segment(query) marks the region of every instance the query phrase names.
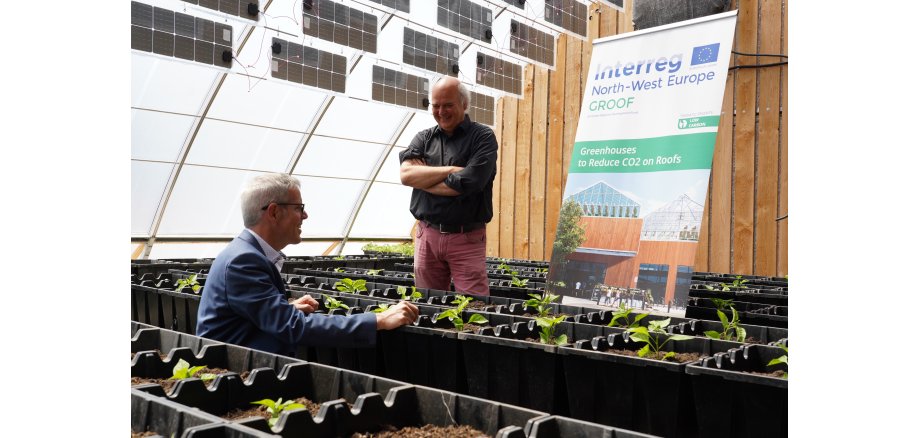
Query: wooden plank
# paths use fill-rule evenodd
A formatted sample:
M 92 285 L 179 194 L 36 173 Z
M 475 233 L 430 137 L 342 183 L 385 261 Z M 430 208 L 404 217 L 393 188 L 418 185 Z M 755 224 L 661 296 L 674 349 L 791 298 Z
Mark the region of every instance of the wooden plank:
M 618 24 L 619 28 L 619 33 L 625 33 L 634 31 L 634 27 L 632 19 L 633 15 L 633 0 L 624 0 L 624 11 L 621 15 L 626 18 Z
M 712 202 L 712 173 L 710 173 L 709 184 L 703 210 L 703 216 L 701 220 L 700 232 L 693 266 L 695 271 L 709 271 L 709 233 L 711 213 L 710 213 Z
M 754 274 L 776 276 L 777 224 L 779 157 L 780 66 L 757 68 L 758 76 L 758 112 L 757 135 L 756 208 L 754 233 Z M 781 28 L 782 0 L 762 0 L 760 14 L 759 53 L 775 54 L 781 52 Z M 777 58 L 763 57 L 755 60 L 762 64 L 776 62 Z
M 714 152 L 710 189 L 711 195 L 709 242 L 709 266 L 708 271 L 713 272 L 727 273 L 731 272 L 731 241 L 732 159 L 734 91 L 734 85 L 735 69 L 728 73 L 724 95 L 719 127 Z
M 788 148 L 788 78 L 788 68 L 784 65 L 781 69 L 781 92 L 780 135 L 780 148 L 779 205 L 778 210 L 779 216 L 788 216 L 788 165 L 789 161 Z M 788 217 L 779 221 L 777 241 L 777 276 L 783 276 L 788 274 Z M 782 17 L 783 41 L 782 54 L 788 54 L 788 14 L 786 9 Z
M 579 118 L 582 93 L 581 63 L 583 51 L 583 44 L 581 40 L 576 38 L 571 38 L 567 40 L 566 57 L 566 64 L 564 126 L 562 157 L 562 185 L 564 189 L 573 148 L 575 136 Z
M 547 105 L 548 101 L 548 81 L 549 73 L 547 69 L 538 66 L 534 73 L 533 100 L 532 109 L 533 117 L 531 143 L 532 144 L 530 170 L 531 174 L 530 191 L 529 259 L 538 260 L 544 260 L 545 226 L 546 170 Z
M 732 260 L 731 273 L 740 274 L 753 274 L 754 195 L 756 107 L 756 69 L 738 69 L 736 73 L 736 119 L 734 145 L 734 182 L 732 243 Z M 757 53 L 758 0 L 741 0 L 738 17 L 736 51 L 747 53 Z M 752 64 L 758 61 L 752 57 L 740 56 L 736 58 L 739 65 Z
M 516 166 L 515 147 L 517 129 L 517 115 L 518 99 L 506 96 L 502 98 L 504 105 L 503 134 L 500 148 L 502 156 L 502 166 L 498 171 L 501 176 L 500 182 L 502 189 L 500 200 L 500 208 L 501 214 L 499 244 L 499 257 L 509 258 L 513 256 L 514 217 L 515 181 L 515 170 Z
M 601 6 L 600 22 L 598 34 L 599 37 L 605 37 L 615 35 L 617 32 L 617 17 L 618 11 L 615 9 L 605 5 Z
M 499 251 L 500 227 L 501 218 L 500 209 L 501 196 L 502 188 L 500 176 L 500 172 L 503 167 L 501 150 L 502 138 L 502 132 L 504 116 L 504 99 L 499 99 L 496 105 L 494 134 L 495 133 L 499 149 L 496 167 L 497 173 L 493 183 L 492 197 L 493 217 L 486 227 L 486 254 L 490 257 L 498 257 Z
M 562 175 L 560 163 L 562 159 L 562 154 L 565 84 L 567 35 L 560 33 L 556 45 L 556 69 L 550 73 L 549 83 L 547 153 L 546 198 L 546 224 L 544 260 L 549 260 L 552 255 L 552 246 L 555 239 L 561 205 L 562 187 Z
M 131 260 L 136 260 L 141 255 L 146 244 L 142 243 L 138 244 L 134 251 L 132 251 L 131 258 Z
M 590 62 L 593 52 L 593 41 L 598 38 L 601 18 L 601 11 L 600 4 L 596 2 L 589 6 L 588 37 L 587 42 L 583 43 L 582 50 L 582 64 L 580 85 L 581 85 L 580 95 L 583 95 L 586 84 L 590 66 Z
M 533 84 L 534 64 L 528 64 L 524 69 L 523 76 L 522 99 L 518 102 L 517 127 L 517 132 L 515 148 L 516 157 L 515 178 L 514 219 L 513 258 L 524 259 L 529 258 L 530 192 L 530 179 L 531 141 L 533 118 L 532 110 L 533 100 Z

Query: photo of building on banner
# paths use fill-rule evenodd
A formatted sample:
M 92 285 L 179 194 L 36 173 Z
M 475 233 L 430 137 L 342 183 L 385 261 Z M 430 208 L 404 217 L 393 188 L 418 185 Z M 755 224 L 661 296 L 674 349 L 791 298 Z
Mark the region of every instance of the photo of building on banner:
M 725 13 L 611 37 L 595 41 L 555 239 L 547 283 L 551 291 L 564 296 L 563 304 L 645 309 L 682 315 L 687 302 L 709 181 L 737 12 Z

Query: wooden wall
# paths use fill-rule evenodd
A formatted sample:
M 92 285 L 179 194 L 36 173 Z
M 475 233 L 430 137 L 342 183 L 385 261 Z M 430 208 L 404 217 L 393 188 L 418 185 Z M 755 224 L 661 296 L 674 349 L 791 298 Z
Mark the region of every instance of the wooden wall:
M 497 104 L 496 134 L 499 141 L 499 169 L 493 189 L 494 218 L 488 227 L 488 256 L 544 260 L 550 258 L 590 60 L 593 39 L 632 31 L 632 0 L 626 0 L 626 12 L 622 13 L 600 3 L 590 6 L 589 42 L 562 33 L 557 40 L 555 70 L 529 64 L 524 71 L 523 98 L 502 97 Z M 695 266 L 696 271 L 782 276 L 788 273 L 787 224 L 788 170 L 787 125 L 787 65 L 731 69 L 728 74 L 720 127 L 716 142 L 710 188 L 707 196 Z M 734 50 L 742 53 L 787 54 L 787 14 L 785 0 L 734 0 L 731 7 L 739 10 Z M 733 55 L 732 66 L 775 63 L 786 58 Z

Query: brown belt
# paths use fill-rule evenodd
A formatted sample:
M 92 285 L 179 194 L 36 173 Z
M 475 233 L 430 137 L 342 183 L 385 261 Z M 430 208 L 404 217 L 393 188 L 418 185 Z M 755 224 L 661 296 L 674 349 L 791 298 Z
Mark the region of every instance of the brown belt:
M 472 223 L 456 225 L 446 224 L 437 224 L 426 221 L 422 221 L 431 228 L 436 229 L 440 234 L 464 233 L 480 229 L 485 227 L 485 223 Z

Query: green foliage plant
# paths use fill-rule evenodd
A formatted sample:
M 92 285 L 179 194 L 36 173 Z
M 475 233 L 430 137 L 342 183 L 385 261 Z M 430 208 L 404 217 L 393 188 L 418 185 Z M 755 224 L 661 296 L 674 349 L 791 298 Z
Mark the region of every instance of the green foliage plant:
M 173 375 L 168 379 L 175 380 L 179 380 L 188 378 L 197 377 L 206 382 L 215 379 L 217 375 L 210 373 L 204 373 L 198 376 L 194 375 L 198 373 L 207 366 L 200 366 L 190 367 L 189 363 L 181 358 L 179 360 L 173 369 Z
M 541 329 L 540 334 L 540 342 L 544 344 L 557 345 L 562 345 L 567 343 L 567 335 L 563 334 L 555 337 L 555 329 L 558 324 L 564 320 L 566 316 L 563 315 L 555 318 L 545 317 L 537 317 L 536 322 Z
M 383 253 L 396 254 L 407 256 L 412 256 L 414 253 L 414 246 L 410 241 L 398 244 L 385 244 L 381 245 L 370 243 L 367 244 L 362 247 L 362 251 L 371 251 Z
M 606 325 L 609 327 L 634 328 L 640 326 L 638 322 L 649 315 L 648 313 L 640 314 L 636 314 L 632 321 L 629 320 L 629 316 L 633 311 L 634 309 L 627 307 L 625 303 L 620 303 L 618 311 L 613 311 L 611 321 Z
M 726 299 L 710 298 L 716 307 L 717 311 L 723 311 L 729 309 L 734 310 L 733 305 L 733 299 Z
M 497 269 L 500 270 L 504 271 L 509 273 L 512 272 L 512 268 L 503 261 L 498 265 Z
M 370 276 L 375 276 L 380 275 L 378 274 L 384 270 L 382 269 L 367 269 L 366 274 Z
M 344 272 L 344 268 L 338 267 L 337 267 L 332 270 L 335 272 L 340 273 Z
M 732 318 L 730 322 L 725 313 L 720 310 L 717 310 L 717 314 L 720 320 L 723 329 L 721 333 L 712 329 L 703 333 L 711 339 L 732 340 L 730 341 L 744 342 L 746 338 L 746 330 L 740 326 L 740 322 L 738 316 L 738 312 L 731 306 Z
M 283 402 L 280 397 L 276 402 L 269 399 L 265 399 L 253 402 L 250 403 L 265 406 L 272 417 L 268 421 L 270 427 L 273 427 L 279 419 L 281 412 L 294 409 L 305 408 L 303 404 L 293 402 L 291 399 Z
M 785 354 L 768 362 L 767 366 L 771 366 L 781 364 L 786 364 L 788 368 L 788 347 L 781 344 L 777 345 L 784 350 Z M 788 379 L 788 372 L 784 372 L 782 378 L 784 379 Z
M 390 305 L 385 303 L 380 303 L 382 304 L 378 304 L 377 308 L 375 308 L 371 311 L 374 313 L 381 313 L 389 309 Z
M 518 287 L 525 288 L 529 281 L 528 279 L 520 280 L 516 275 L 512 275 L 512 279 L 510 280 L 510 284 L 515 287 Z
M 416 286 L 411 286 L 411 293 L 408 293 L 408 288 L 405 286 L 397 286 L 396 290 L 401 299 L 407 301 L 416 302 L 422 298 L 422 294 L 416 290 Z
M 568 200 L 561 205 L 560 214 L 560 218 L 558 223 L 556 236 L 553 244 L 552 261 L 558 267 L 563 266 L 566 262 L 566 257 L 583 244 L 586 238 L 585 231 L 579 224 L 581 218 L 583 213 L 582 208 L 578 203 L 573 200 Z
M 197 280 L 197 274 L 191 274 L 186 278 L 178 280 L 178 284 L 176 292 L 181 292 L 184 288 L 188 287 L 192 289 L 193 293 L 198 293 L 201 287 Z
M 556 295 L 549 292 L 545 292 L 542 296 L 538 294 L 527 294 L 532 298 L 524 302 L 524 307 L 535 309 L 539 317 L 546 317 L 551 309 L 551 304 L 559 298 L 559 295 Z
M 330 296 L 323 294 L 325 307 L 330 311 L 340 308 L 347 310 L 351 309 L 341 301 L 334 298 Z
M 435 321 L 447 318 L 452 323 L 458 331 L 463 329 L 464 324 L 484 324 L 488 322 L 488 320 L 480 314 L 477 313 L 471 314 L 467 321 L 463 322 L 462 313 L 465 308 L 472 300 L 472 298 L 460 295 L 458 295 L 452 303 L 457 305 L 454 308 L 448 309 L 442 312 L 436 317 Z
M 336 281 L 333 287 L 337 290 L 342 292 L 355 293 L 363 291 L 367 291 L 366 284 L 366 280 L 362 279 L 357 280 L 353 280 L 349 278 L 345 278 L 340 281 Z
M 645 345 L 641 349 L 636 352 L 638 356 L 644 358 L 651 355 L 651 358 L 659 359 L 660 351 L 668 342 L 688 340 L 694 338 L 692 336 L 676 334 L 668 336 L 655 336 L 655 331 L 661 329 L 670 323 L 670 318 L 658 321 L 650 321 L 649 328 L 640 326 L 627 329 L 631 340 Z M 659 360 L 666 360 L 677 355 L 672 351 L 667 353 Z M 655 323 L 654 328 L 651 323 Z M 648 329 L 652 327 L 652 332 Z M 664 337 L 663 342 L 660 338 Z

